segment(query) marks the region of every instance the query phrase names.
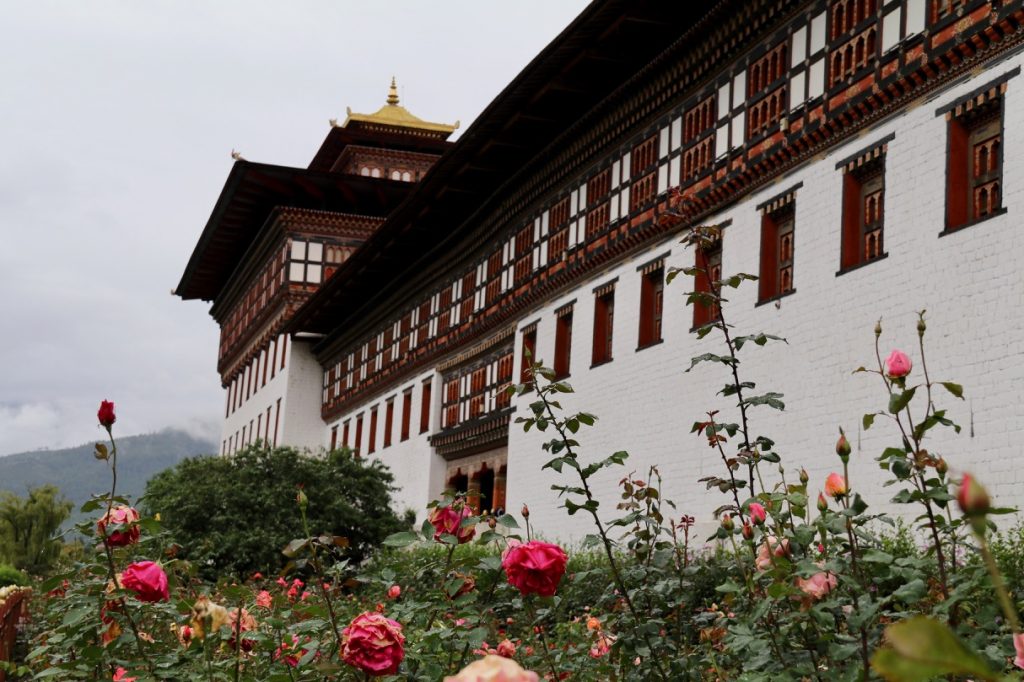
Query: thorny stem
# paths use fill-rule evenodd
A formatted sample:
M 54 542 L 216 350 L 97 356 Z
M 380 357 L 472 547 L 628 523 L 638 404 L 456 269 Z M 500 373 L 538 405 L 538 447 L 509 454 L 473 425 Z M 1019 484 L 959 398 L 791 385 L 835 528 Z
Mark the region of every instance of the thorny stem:
M 742 523 L 746 523 L 746 519 L 738 496 L 738 487 L 732 468 L 729 463 L 729 459 L 722 446 L 722 442 L 717 433 L 716 424 L 712 413 L 708 413 L 710 424 L 714 438 L 714 445 L 718 450 L 728 472 L 730 477 L 731 487 L 737 512 Z
M 1016 609 L 1007 591 L 1004 579 L 989 548 L 985 535 L 976 531 L 975 534 L 978 539 L 980 549 L 1002 609 L 1009 623 L 1014 634 L 1020 633 L 1020 623 Z
M 620 571 L 612 550 L 612 542 L 593 504 L 587 504 L 586 508 L 597 527 L 614 580 L 635 622 L 639 624 L 642 620 L 631 598 Z M 573 450 L 570 439 L 563 423 L 556 419 L 552 406 L 545 392 L 541 390 L 536 371 L 532 371 L 531 376 L 533 386 L 544 405 L 549 421 L 556 429 L 568 455 L 574 462 L 578 461 L 578 456 Z M 660 677 L 667 682 L 669 678 L 654 650 L 650 637 L 645 633 L 644 638 L 652 652 L 651 659 L 658 671 Z M 577 468 L 585 496 L 590 503 L 595 501 L 593 494 L 586 476 Z
M 942 591 L 944 599 L 949 599 L 949 591 L 943 551 L 930 499 L 926 498 L 923 501 L 928 516 L 929 524 L 936 550 L 936 558 L 939 571 Z M 886 377 L 883 363 L 881 357 L 879 343 L 879 334 L 875 336 L 875 350 L 879 374 L 888 394 L 892 394 L 892 382 Z M 920 446 L 919 441 L 912 432 L 909 437 L 898 412 L 893 417 L 902 435 L 904 443 L 908 445 L 913 441 L 915 458 Z M 915 483 L 923 493 L 923 481 L 918 482 L 919 476 L 915 475 Z M 910 414 L 907 409 L 908 420 Z M 909 424 L 913 425 L 912 419 Z
M 748 464 L 748 473 L 751 495 L 755 497 L 754 482 L 754 472 L 756 465 L 754 458 L 754 453 L 750 445 L 747 406 L 744 399 L 738 372 L 739 359 L 727 325 L 725 320 L 721 294 L 721 287 L 719 281 L 712 281 L 705 253 L 703 247 L 698 242 L 696 250 L 697 256 L 702 262 L 700 268 L 708 279 L 710 291 L 717 304 L 718 320 L 716 325 L 722 330 L 731 360 L 729 364 L 732 374 L 741 416 L 744 451 L 747 456 L 751 458 Z
M 151 674 L 155 673 L 153 666 L 143 648 L 139 630 L 122 596 L 117 599 L 121 613 L 125 616 L 134 635 L 136 647 L 140 657 L 145 663 Z M 105 426 L 111 443 L 110 459 L 112 476 L 112 484 L 107 506 L 106 519 L 109 522 L 115 497 L 117 481 L 117 446 L 110 426 Z M 115 589 L 119 588 L 112 548 L 109 543 L 106 528 L 106 522 L 100 529 L 101 538 L 108 566 L 109 578 Z
M 871 594 L 869 587 L 865 582 L 863 575 L 860 571 L 857 560 L 857 547 L 850 517 L 846 516 L 845 522 L 850 548 L 851 563 L 854 573 L 864 590 Z M 860 629 L 861 655 L 865 681 L 869 678 L 870 670 L 870 663 L 868 643 L 868 637 L 866 626 L 862 624 Z M 844 460 L 844 479 L 849 493 L 848 463 Z M 848 499 L 844 497 L 842 502 L 844 509 L 849 510 Z M 856 608 L 859 612 L 860 606 L 855 599 Z
M 310 533 L 305 509 L 300 504 L 300 513 L 303 525 L 304 532 L 308 541 L 313 561 L 313 565 L 319 588 L 327 607 L 330 620 L 335 637 L 336 644 L 339 651 L 343 645 L 341 634 L 338 625 L 332 601 L 328 591 L 324 585 L 326 581 L 323 574 L 322 568 L 317 551 L 315 540 Z
M 544 626 L 537 622 L 536 606 L 531 598 L 524 599 L 528 604 L 531 619 L 540 639 L 544 659 L 550 669 L 552 675 L 551 680 L 559 680 L 559 675 L 555 663 L 551 656 L 551 652 L 545 634 Z
M 236 610 L 235 637 L 235 649 L 234 682 L 238 682 L 239 678 L 242 646 L 241 634 L 242 612 L 243 603 L 240 598 Z

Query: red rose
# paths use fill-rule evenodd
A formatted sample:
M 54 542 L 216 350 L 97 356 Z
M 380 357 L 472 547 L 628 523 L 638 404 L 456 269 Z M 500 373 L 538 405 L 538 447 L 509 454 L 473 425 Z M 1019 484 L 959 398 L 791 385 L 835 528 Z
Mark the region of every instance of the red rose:
M 103 400 L 98 411 L 97 415 L 99 423 L 102 426 L 109 429 L 115 423 L 116 419 L 114 408 L 114 403 L 109 401 Z
M 436 507 L 430 515 L 429 520 L 435 529 L 434 539 L 439 542 L 442 535 L 446 534 L 455 536 L 460 544 L 470 541 L 475 536 L 475 528 L 471 525 L 463 527 L 461 521 L 473 515 L 472 509 L 459 502 L 450 506 Z
M 120 581 L 123 588 L 133 591 L 140 601 L 150 602 L 169 601 L 168 581 L 166 574 L 158 564 L 150 561 L 143 561 L 130 564 L 121 574 Z
M 502 563 L 509 583 L 518 589 L 523 595 L 536 594 L 543 596 L 553 596 L 566 569 L 567 556 L 563 549 L 556 545 L 535 540 L 527 543 L 511 545 L 504 553 Z
M 97 532 L 103 537 L 107 524 L 122 525 L 133 524 L 139 520 L 140 514 L 133 508 L 122 505 L 117 505 L 107 514 L 97 521 Z M 114 531 L 106 535 L 106 542 L 111 546 L 125 546 L 136 543 L 140 536 L 140 528 L 136 525 L 132 525 L 126 529 Z
M 395 675 L 404 656 L 404 638 L 401 624 L 378 613 L 364 612 L 355 618 L 343 631 L 344 640 L 341 656 L 346 663 L 372 676 Z

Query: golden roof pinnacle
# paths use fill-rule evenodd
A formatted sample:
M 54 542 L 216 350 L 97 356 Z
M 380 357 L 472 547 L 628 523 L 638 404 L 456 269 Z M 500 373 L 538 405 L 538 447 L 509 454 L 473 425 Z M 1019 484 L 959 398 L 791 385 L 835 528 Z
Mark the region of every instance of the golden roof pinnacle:
M 385 105 L 372 114 L 365 114 L 353 113 L 350 107 L 346 109 L 347 117 L 341 127 L 347 127 L 353 123 L 369 125 L 378 125 L 449 134 L 459 127 L 459 121 L 452 125 L 425 121 L 415 116 L 399 104 L 399 99 L 396 80 L 393 76 Z

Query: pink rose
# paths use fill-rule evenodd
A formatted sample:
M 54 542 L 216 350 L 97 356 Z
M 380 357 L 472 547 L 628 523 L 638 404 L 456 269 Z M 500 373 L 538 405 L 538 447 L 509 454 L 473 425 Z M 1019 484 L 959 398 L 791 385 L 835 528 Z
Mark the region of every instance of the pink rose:
M 135 677 L 127 677 L 127 670 L 121 667 L 118 667 L 115 672 L 114 676 L 112 678 L 112 682 L 134 682 L 138 679 Z
M 830 496 L 836 499 L 842 498 L 847 494 L 848 490 L 847 484 L 845 478 L 841 475 L 837 473 L 831 473 L 827 478 L 825 484 L 825 493 Z
M 158 564 L 150 561 L 143 561 L 130 564 L 121 574 L 120 581 L 123 588 L 135 592 L 136 596 L 140 601 L 148 602 L 169 601 L 168 580 L 166 574 Z
M 988 493 L 970 474 L 964 474 L 957 496 L 958 504 L 966 516 L 983 516 L 988 513 L 991 503 Z
M 256 606 L 263 608 L 269 608 L 272 603 L 272 597 L 268 591 L 263 590 L 258 593 L 256 600 Z
M 767 516 L 764 506 L 756 502 L 749 503 L 749 516 L 755 525 L 762 525 L 766 520 Z
M 344 640 L 341 656 L 346 663 L 373 676 L 395 675 L 400 664 L 404 657 L 404 638 L 401 624 L 378 613 L 364 612 L 355 618 L 343 631 Z
M 398 599 L 401 594 L 401 587 L 396 584 L 390 587 L 388 591 L 388 597 L 391 599 Z
M 911 372 L 912 366 L 912 361 L 906 354 L 898 350 L 893 350 L 885 362 L 886 373 L 890 379 L 895 379 L 905 377 Z
M 133 508 L 123 505 L 116 505 L 110 511 L 97 521 L 97 531 L 102 538 L 108 524 L 125 526 L 137 522 L 140 517 L 138 511 Z M 138 526 L 132 525 L 125 529 L 111 532 L 106 537 L 106 542 L 113 547 L 125 546 L 136 543 L 140 536 L 140 530 Z
M 821 599 L 834 589 L 838 583 L 836 575 L 826 572 L 819 572 L 807 579 L 797 578 L 796 581 L 797 587 L 808 596 L 815 600 Z
M 495 655 L 488 655 L 483 658 L 473 662 L 455 675 L 444 678 L 444 682 L 539 682 L 539 676 L 534 672 L 524 670 L 521 666 L 511 659 Z
M 1016 656 L 1014 661 L 1014 665 L 1019 668 L 1024 669 L 1024 634 L 1020 633 L 1014 633 L 1013 640 Z
M 463 527 L 461 521 L 473 515 L 472 509 L 460 502 L 448 506 L 437 506 L 430 515 L 429 520 L 435 529 L 434 539 L 439 542 L 443 534 L 455 536 L 460 545 L 469 541 L 475 536 L 475 528 L 471 525 Z
M 772 556 L 768 553 L 771 546 L 774 557 L 785 557 L 789 555 L 789 543 L 788 539 L 784 539 L 780 542 L 773 536 L 766 536 L 764 542 L 759 548 L 756 565 L 759 570 L 767 570 L 773 566 L 773 561 Z
M 588 653 L 591 658 L 601 658 L 609 653 L 611 646 L 615 639 L 612 635 L 602 633 L 598 635 L 597 640 Z
M 511 544 L 503 554 L 502 565 L 505 570 L 509 583 L 518 589 L 523 595 L 536 594 L 543 596 L 553 596 L 566 569 L 567 556 L 562 548 L 553 544 L 535 540 L 524 544 Z

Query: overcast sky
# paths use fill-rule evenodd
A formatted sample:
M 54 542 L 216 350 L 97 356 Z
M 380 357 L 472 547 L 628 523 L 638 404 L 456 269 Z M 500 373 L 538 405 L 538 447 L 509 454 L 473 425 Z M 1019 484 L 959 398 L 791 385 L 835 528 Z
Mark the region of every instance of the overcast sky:
M 509 80 L 587 4 L 582 0 L 518 0 L 514 2 L 394 0 L 138 0 L 71 2 L 20 0 L 5 3 L 0 39 L 0 454 L 78 444 L 99 437 L 94 414 L 102 398 L 118 404 L 118 433 L 127 435 L 176 426 L 218 439 L 223 398 L 216 371 L 217 327 L 203 302 L 183 302 L 171 295 L 230 169 L 232 147 L 252 161 L 306 166 L 328 130 L 328 118 L 344 119 L 345 107 L 369 113 L 383 105 L 391 75 L 397 76 L 402 103 L 423 119 L 468 125 Z

